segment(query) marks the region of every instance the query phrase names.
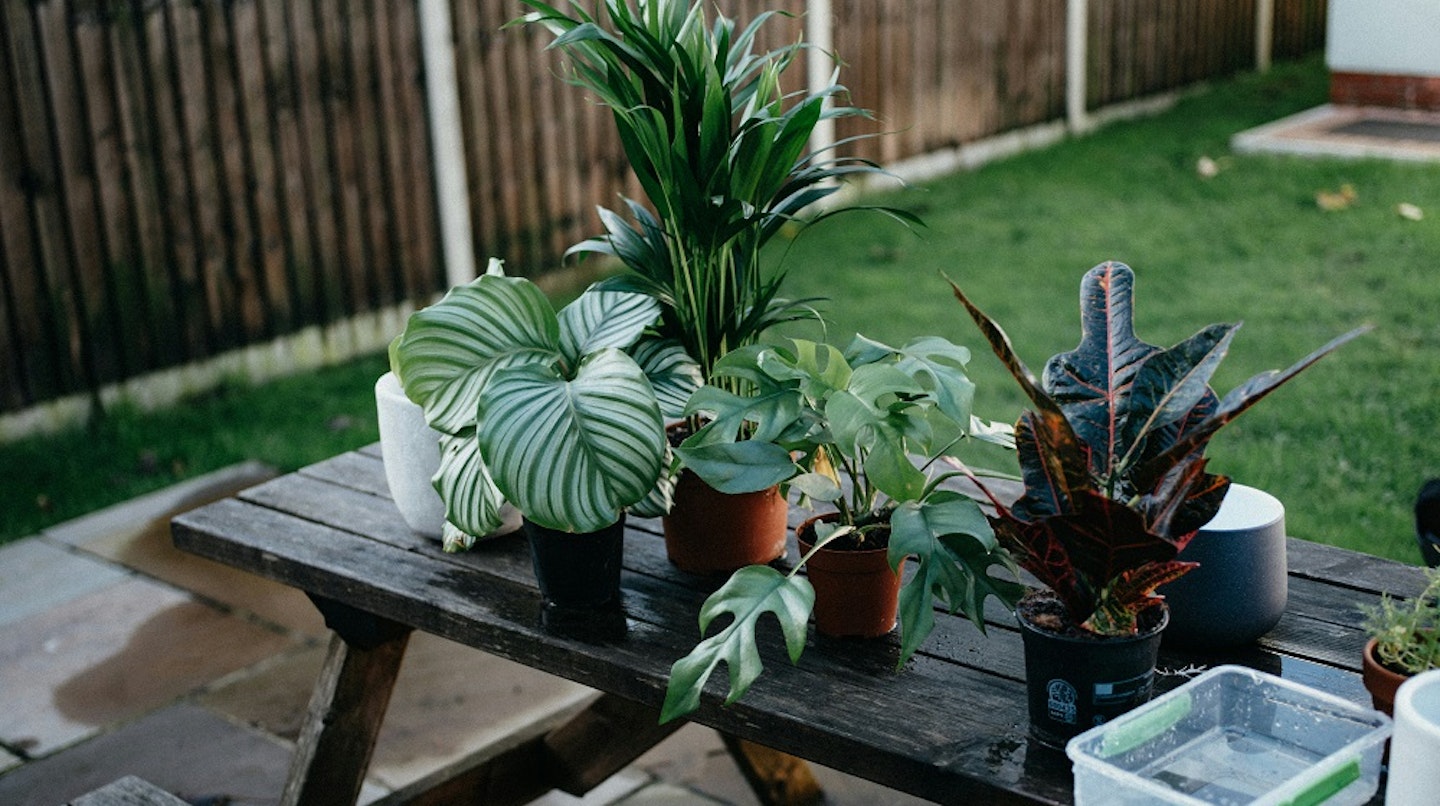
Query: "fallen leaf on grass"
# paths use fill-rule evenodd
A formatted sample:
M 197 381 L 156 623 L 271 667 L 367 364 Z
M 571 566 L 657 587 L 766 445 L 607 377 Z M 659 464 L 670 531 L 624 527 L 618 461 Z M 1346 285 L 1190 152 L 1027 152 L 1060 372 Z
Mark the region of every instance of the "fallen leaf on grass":
M 1322 190 L 1317 192 L 1315 197 L 1317 206 L 1324 211 L 1333 212 L 1347 209 L 1356 199 L 1357 194 L 1353 186 L 1347 183 L 1342 185 L 1338 191 L 1330 191 Z
M 1402 218 L 1412 221 L 1419 221 L 1423 220 L 1424 214 L 1422 209 L 1416 205 L 1407 202 L 1398 204 L 1396 208 L 1396 213 Z

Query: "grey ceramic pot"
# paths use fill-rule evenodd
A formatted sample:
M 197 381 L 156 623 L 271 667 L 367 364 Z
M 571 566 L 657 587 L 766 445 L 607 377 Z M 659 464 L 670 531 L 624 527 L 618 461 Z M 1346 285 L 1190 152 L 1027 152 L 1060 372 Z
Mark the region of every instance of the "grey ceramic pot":
M 1178 559 L 1201 563 L 1197 569 L 1160 589 L 1170 607 L 1171 619 L 1164 638 L 1168 646 L 1207 648 L 1232 647 L 1252 642 L 1273 628 L 1284 613 L 1288 593 L 1284 509 L 1280 501 L 1262 490 L 1233 483 L 1218 513 L 1181 552 Z

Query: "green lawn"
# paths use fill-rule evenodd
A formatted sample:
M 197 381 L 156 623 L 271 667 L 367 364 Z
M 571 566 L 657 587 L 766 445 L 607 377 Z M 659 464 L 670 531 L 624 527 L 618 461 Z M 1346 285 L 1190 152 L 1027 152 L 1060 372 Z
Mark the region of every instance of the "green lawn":
M 1162 115 L 883 197 L 921 215 L 929 225 L 917 234 L 871 216 L 843 216 L 820 224 L 793 244 L 786 257 L 791 295 L 827 295 L 831 340 L 842 343 L 856 330 L 888 342 L 935 333 L 972 346 L 980 415 L 1013 421 L 1022 399 L 984 346 L 939 275 L 943 270 L 1004 325 L 1033 369 L 1078 339 L 1077 283 L 1084 270 L 1108 258 L 1127 262 L 1137 270 L 1137 329 L 1148 342 L 1169 345 L 1213 321 L 1246 321 L 1216 382 L 1221 393 L 1255 372 L 1287 365 L 1329 338 L 1364 322 L 1378 329 L 1315 367 L 1222 432 L 1211 446 L 1212 468 L 1274 493 L 1286 503 L 1292 534 L 1416 562 L 1409 508 L 1423 477 L 1440 474 L 1440 331 L 1440 284 L 1433 277 L 1440 250 L 1440 166 L 1234 156 L 1227 147 L 1233 133 L 1325 101 L 1326 73 L 1318 58 L 1216 86 Z M 379 357 L 255 389 L 235 385 L 160 414 L 114 411 L 88 430 L 0 446 L 8 483 L 0 492 L 0 542 L 51 523 L 234 461 L 253 457 L 287 470 L 375 439 L 372 384 L 385 365 Z M 1357 193 L 1350 209 L 1328 213 L 1317 208 L 1314 194 L 1349 183 Z M 1415 203 L 1428 215 L 1421 223 L 1402 219 L 1393 210 L 1399 202 Z M 1219 161 L 1220 174 L 1204 180 L 1194 168 L 1202 155 Z
M 1213 321 L 1245 321 L 1215 382 L 1221 394 L 1256 372 L 1288 365 L 1332 337 L 1365 322 L 1377 328 L 1290 383 L 1219 434 L 1211 446 L 1211 469 L 1272 492 L 1285 503 L 1291 534 L 1417 563 L 1410 509 L 1421 481 L 1440 467 L 1440 166 L 1232 155 L 1227 144 L 1233 133 L 1324 102 L 1327 76 L 1317 59 L 1221 85 L 1155 118 L 1113 126 L 1099 134 L 889 195 L 881 201 L 920 213 L 929 226 L 917 233 L 864 215 L 840 216 L 806 231 L 787 255 L 790 294 L 829 296 L 830 339 L 842 343 L 856 330 L 890 343 L 936 333 L 973 348 L 978 414 L 1013 421 L 1022 399 L 938 274 L 946 273 L 1005 327 L 1032 369 L 1078 341 L 1078 280 L 1088 268 L 1107 259 L 1124 261 L 1137 270 L 1136 325 L 1141 338 L 1167 347 Z M 1314 195 L 1346 184 L 1355 187 L 1355 203 L 1339 213 L 1319 210 Z M 1402 201 L 1417 205 L 1428 214 L 1422 222 L 1404 220 L 1393 209 Z M 1198 175 L 1195 164 L 1205 155 L 1218 161 L 1220 173 L 1209 180 Z

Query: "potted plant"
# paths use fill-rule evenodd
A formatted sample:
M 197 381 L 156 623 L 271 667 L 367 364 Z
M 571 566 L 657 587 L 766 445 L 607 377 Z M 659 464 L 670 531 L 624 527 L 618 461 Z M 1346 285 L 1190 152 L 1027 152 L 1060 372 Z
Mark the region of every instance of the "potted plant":
M 800 41 L 771 50 L 757 49 L 756 39 L 774 12 L 762 14 L 744 28 L 722 14 L 707 20 L 706 0 L 605 0 L 591 16 L 578 2 L 567 3 L 568 12 L 539 0 L 521 0 L 533 10 L 520 21 L 543 26 L 556 36 L 552 45 L 569 57 L 569 79 L 610 108 L 626 155 L 649 204 L 624 197 L 624 212 L 600 209 L 604 234 L 571 247 L 570 253 L 609 255 L 629 270 L 603 284 L 604 288 L 645 292 L 661 303 L 659 335 L 676 341 L 698 364 L 704 381 L 738 393 L 745 381 L 716 373 L 716 364 L 727 352 L 753 343 L 773 324 L 815 316 L 809 300 L 784 300 L 778 294 L 785 274 L 773 259 L 761 259 L 764 246 L 784 229 L 792 234 L 825 214 L 800 220 L 801 211 L 841 190 L 843 178 L 880 171 L 872 162 L 809 151 L 809 141 L 818 121 L 868 114 L 842 102 L 846 89 L 835 83 L 817 91 L 782 88 L 782 79 L 807 47 Z M 767 562 L 783 554 L 787 511 L 784 500 L 773 488 L 729 496 L 707 490 L 692 473 L 679 474 L 673 510 L 664 523 L 669 558 L 685 571 L 726 573 L 751 562 Z M 693 417 L 675 440 L 701 427 Z M 886 209 L 893 217 L 914 221 L 910 213 Z
M 1133 271 L 1112 261 L 1089 270 L 1081 284 L 1082 337 L 1077 349 L 1051 357 L 1038 381 L 1015 352 L 1005 332 L 952 283 L 955 294 L 1034 406 L 1021 415 L 1014 432 L 1025 492 L 1009 506 L 987 492 L 998 513 L 991 519 L 1000 543 L 1049 590 L 1029 591 L 1016 610 L 1025 644 L 1032 735 L 1042 743 L 1060 747 L 1070 737 L 1149 699 L 1159 638 L 1168 616 L 1156 587 L 1181 576 L 1193 566 L 1175 556 L 1219 508 L 1230 480 L 1207 472 L 1204 451 L 1212 435 L 1272 391 L 1364 329 L 1341 336 L 1284 371 L 1258 374 L 1220 399 L 1208 383 L 1228 349 L 1239 324 L 1213 324 L 1167 350 L 1145 343 L 1133 333 Z
M 687 466 L 719 490 L 740 492 L 778 484 L 799 491 L 803 498 L 833 506 L 834 512 L 810 520 L 797 531 L 804 557 L 788 573 L 760 564 L 741 569 L 701 607 L 701 634 L 719 613 L 731 613 L 734 620 L 673 665 L 661 720 L 673 719 L 697 708 L 702 687 L 721 660 L 730 666 L 730 702 L 743 695 L 761 669 L 754 633 L 761 614 L 777 616 L 792 660 L 799 661 L 812 608 L 822 634 L 873 636 L 894 628 L 898 604 L 903 627 L 900 664 L 907 660 L 934 627 L 933 596 L 984 629 L 983 602 L 988 595 L 1012 604 L 1020 591 L 1018 583 L 989 575 L 992 565 L 1014 570 L 974 499 L 940 486 L 956 473 L 928 473 L 936 459 L 971 437 L 1008 444 L 1008 428 L 985 425 L 970 414 L 973 386 L 964 373 L 969 351 L 939 338 L 922 338 L 897 349 L 858 336 L 844 353 L 829 345 L 796 339 L 783 345 L 754 345 L 732 351 L 716 363 L 717 372 L 747 380 L 749 392 L 740 396 L 716 386 L 701 387 L 691 399 L 689 413 L 705 412 L 709 423 L 677 449 Z M 900 588 L 900 570 L 907 557 L 916 558 L 915 574 Z M 868 593 L 859 585 L 866 578 L 882 584 L 878 591 Z M 859 614 L 866 604 L 883 605 L 878 615 Z M 796 572 L 807 566 L 808 580 Z M 840 579 L 826 581 L 832 570 Z
M 1362 663 L 1363 680 L 1372 697 L 1374 707 L 1392 716 L 1397 689 L 1409 677 L 1431 669 L 1440 668 L 1440 569 L 1427 569 L 1425 573 L 1427 582 L 1422 592 L 1409 600 L 1399 601 L 1387 595 L 1382 596 L 1380 604 L 1363 607 L 1363 629 L 1370 636 L 1363 650 Z
M 442 460 L 434 483 L 445 503 L 447 544 L 461 546 L 496 527 L 505 500 L 522 513 L 546 601 L 567 606 L 601 605 L 618 592 L 620 535 L 627 506 L 653 514 L 664 509 L 665 491 L 660 487 L 667 455 L 661 409 L 678 412 L 693 389 L 694 376 L 680 347 L 645 337 L 660 311 L 654 300 L 644 295 L 591 288 L 557 314 L 539 288 L 525 279 L 505 277 L 498 261 L 492 261 L 489 272 L 474 282 L 451 290 L 441 301 L 412 315 L 391 350 L 393 368 L 409 398 L 422 406 L 429 424 L 442 434 Z M 585 572 L 550 584 L 551 560 L 600 574 L 590 589 Z

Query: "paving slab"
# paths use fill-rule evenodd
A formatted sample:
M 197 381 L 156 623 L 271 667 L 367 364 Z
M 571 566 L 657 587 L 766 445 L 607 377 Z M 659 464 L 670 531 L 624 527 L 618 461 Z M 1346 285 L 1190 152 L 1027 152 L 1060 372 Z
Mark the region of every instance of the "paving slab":
M 257 804 L 279 801 L 292 751 L 259 733 L 234 724 L 196 705 L 181 704 L 168 707 L 60 754 L 24 765 L 0 778 L 0 802 L 14 806 L 55 806 L 127 775 L 136 775 L 190 802 L 209 797 L 211 803 Z
M 369 775 L 392 789 L 402 787 L 474 752 L 518 728 L 593 696 L 592 690 L 429 634 L 415 633 L 410 642 L 379 736 Z M 202 704 L 292 742 L 299 734 L 310 692 L 326 654 L 324 647 L 303 648 L 256 666 L 199 698 Z
M 652 777 L 691 793 L 694 797 L 736 806 L 752 806 L 759 802 L 715 731 L 692 722 L 635 761 L 632 767 L 641 769 Z M 866 806 L 871 803 L 888 806 L 919 806 L 929 801 L 899 792 L 836 769 L 812 764 L 812 771 L 824 791 L 826 806 Z
M 665 782 L 656 782 L 644 787 L 632 794 L 616 802 L 613 806 L 705 806 L 709 804 L 724 806 L 721 802 L 706 797 L 694 791 Z
M 613 804 L 622 803 L 652 783 L 652 778 L 632 768 L 627 768 L 615 774 L 581 798 L 557 791 L 553 791 L 531 802 L 530 806 L 609 806 Z M 692 798 L 691 803 L 704 802 Z
M 0 628 L 0 741 L 34 759 L 99 731 L 102 727 L 167 704 L 205 684 L 295 645 L 292 639 L 194 601 L 174 589 L 140 578 L 131 578 Z
M 124 532 L 141 530 L 152 520 L 180 513 L 275 477 L 276 471 L 265 464 L 251 461 L 236 464 L 97 511 L 45 529 L 42 534 L 70 545 L 83 547 L 92 540 L 109 538 Z
M 31 537 L 0 547 L 0 626 L 24 619 L 124 580 L 130 575 L 123 569 L 50 543 L 38 537 Z
M 1440 113 L 1415 110 L 1325 104 L 1234 135 L 1231 144 L 1238 153 L 1282 153 L 1306 156 L 1389 159 L 1407 161 L 1440 162 Z
M 196 593 L 205 598 L 314 638 L 326 635 L 323 620 L 303 592 L 174 548 L 168 523 L 176 515 L 270 479 L 276 474 L 270 467 L 248 461 L 45 530 L 45 539 L 60 542 L 95 556 Z

